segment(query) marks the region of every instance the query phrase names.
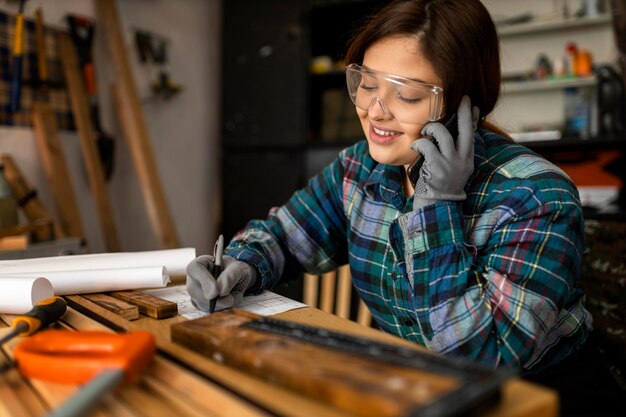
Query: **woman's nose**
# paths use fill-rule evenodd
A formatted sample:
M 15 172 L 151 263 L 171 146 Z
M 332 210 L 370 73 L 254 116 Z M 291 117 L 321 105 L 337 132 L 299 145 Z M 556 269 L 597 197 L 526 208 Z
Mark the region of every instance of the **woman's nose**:
M 384 103 L 380 98 L 376 97 L 372 99 L 372 101 L 368 109 L 368 115 L 372 118 L 378 120 L 387 118 L 391 117 L 391 115 Z

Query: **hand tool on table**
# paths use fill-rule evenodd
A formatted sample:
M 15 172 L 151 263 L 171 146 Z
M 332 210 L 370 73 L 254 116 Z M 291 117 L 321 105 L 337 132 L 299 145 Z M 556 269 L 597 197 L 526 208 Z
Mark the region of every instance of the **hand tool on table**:
M 17 113 L 20 109 L 20 100 L 21 94 L 23 58 L 25 45 L 24 6 L 26 0 L 21 0 L 19 6 L 18 13 L 16 17 L 12 61 L 12 75 L 10 95 L 10 109 L 11 113 Z
M 16 316 L 13 320 L 11 326 L 14 329 L 0 339 L 0 346 L 11 339 L 16 336 L 29 336 L 58 320 L 65 314 L 67 307 L 66 302 L 60 297 L 55 296 L 38 302 L 28 313 Z
M 86 384 L 73 396 L 47 416 L 50 417 L 74 417 L 84 415 L 98 404 L 98 400 L 120 383 L 125 384 L 133 382 L 152 360 L 156 352 L 156 344 L 153 335 L 145 330 L 122 334 L 100 331 L 45 330 L 23 341 L 13 351 L 18 370 L 25 376 L 59 383 L 78 384 Z
M 103 168 L 105 179 L 110 179 L 113 170 L 114 150 L 114 139 L 104 131 L 101 125 L 97 95 L 97 87 L 94 63 L 92 49 L 95 27 L 93 21 L 84 17 L 70 14 L 66 17 L 68 22 L 70 35 L 75 47 L 83 74 L 89 99 L 91 110 L 91 116 L 96 135 L 96 143 Z
M 222 271 L 222 260 L 224 248 L 224 238 L 222 234 L 220 234 L 215 244 L 213 253 L 214 257 L 214 267 L 211 273 L 216 280 L 217 280 Z M 217 301 L 217 297 L 210 301 L 210 313 L 214 313 Z

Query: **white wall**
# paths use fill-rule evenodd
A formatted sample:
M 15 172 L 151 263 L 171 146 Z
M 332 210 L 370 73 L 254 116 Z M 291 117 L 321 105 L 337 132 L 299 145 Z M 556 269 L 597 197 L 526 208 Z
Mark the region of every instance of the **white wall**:
M 221 50 L 221 2 L 217 0 L 118 0 L 117 5 L 146 121 L 158 171 L 181 247 L 196 247 L 198 253 L 207 253 L 216 236 L 220 213 L 219 121 Z M 158 249 L 159 243 L 148 220 L 140 187 L 109 93 L 114 74 L 105 44 L 96 27 L 95 56 L 102 121 L 105 129 L 116 138 L 116 156 L 114 173 L 108 185 L 115 222 L 123 252 Z M 173 79 L 184 86 L 183 91 L 168 101 L 150 98 L 149 84 L 153 74 L 140 65 L 132 43 L 132 28 L 144 29 L 163 35 L 168 39 L 169 69 Z M 72 185 L 76 195 L 91 252 L 105 252 L 105 247 L 84 167 L 77 136 L 71 132 L 60 132 L 72 179 Z M 0 153 L 8 153 L 13 157 L 48 209 L 54 213 L 54 204 L 39 160 L 32 129 L 0 127 Z M 31 0 L 26 3 L 26 17 L 32 17 L 36 9 L 41 7 L 47 24 L 64 28 L 64 15 L 69 12 L 89 16 L 96 15 L 93 1 L 77 0 Z M 15 12 L 15 3 L 2 2 L 0 6 L 5 11 Z

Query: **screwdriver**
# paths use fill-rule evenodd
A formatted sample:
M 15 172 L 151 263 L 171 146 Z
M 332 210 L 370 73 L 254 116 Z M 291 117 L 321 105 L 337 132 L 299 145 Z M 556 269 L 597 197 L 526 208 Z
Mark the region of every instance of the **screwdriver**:
M 14 329 L 0 339 L 0 346 L 14 337 L 18 335 L 23 337 L 31 335 L 39 330 L 44 328 L 61 318 L 65 314 L 67 307 L 66 302 L 60 297 L 55 296 L 38 302 L 29 312 L 18 316 L 13 319 L 11 326 Z

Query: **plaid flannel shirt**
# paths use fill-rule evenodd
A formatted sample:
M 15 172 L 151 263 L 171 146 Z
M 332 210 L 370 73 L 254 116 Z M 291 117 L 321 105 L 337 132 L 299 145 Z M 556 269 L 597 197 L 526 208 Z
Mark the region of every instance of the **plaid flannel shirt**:
M 583 295 L 576 285 L 583 248 L 583 217 L 576 187 L 561 170 L 528 149 L 482 128 L 475 135 L 474 171 L 465 188 L 468 197 L 464 202 L 438 201 L 417 211 L 412 210 L 412 197 L 407 198 L 403 186 L 403 167 L 379 164 L 370 157 L 365 140 L 342 151 L 336 159 L 283 206 L 271 210 L 267 219 L 252 221 L 235 236 L 225 253 L 254 265 L 260 274 L 254 293 L 271 288 L 280 282 L 300 277 L 302 271 L 319 274 L 349 262 L 356 290 L 368 307 L 380 329 L 421 344 L 434 351 L 498 366 L 536 371 L 561 360 L 585 341 L 592 324 L 591 316 L 583 307 Z

